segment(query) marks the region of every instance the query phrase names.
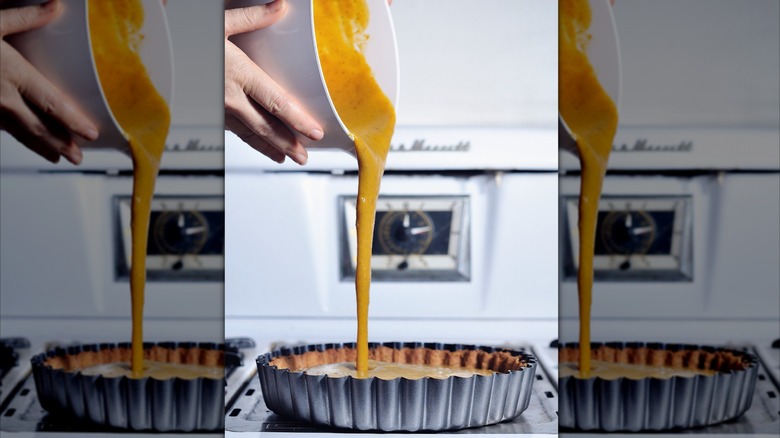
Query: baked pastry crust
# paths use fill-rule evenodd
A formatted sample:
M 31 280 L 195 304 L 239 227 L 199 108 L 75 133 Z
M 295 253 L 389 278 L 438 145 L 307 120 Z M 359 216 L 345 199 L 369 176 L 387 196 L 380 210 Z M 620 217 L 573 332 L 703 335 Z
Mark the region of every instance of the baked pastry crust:
M 671 368 L 686 370 L 709 370 L 724 373 L 743 370 L 749 366 L 744 353 L 731 350 L 696 346 L 651 344 L 633 343 L 622 344 L 609 343 L 605 344 L 593 344 L 591 359 L 605 362 Z M 559 363 L 577 362 L 579 355 L 579 349 L 575 344 L 559 350 Z
M 598 377 L 563 376 L 559 379 L 560 427 L 581 430 L 628 431 L 657 431 L 708 426 L 739 417 L 749 408 L 752 401 L 758 367 L 756 357 L 748 352 L 711 346 L 652 343 L 615 343 L 591 343 L 593 359 L 607 362 L 693 370 L 712 370 L 716 373 L 683 376 L 609 379 Z M 559 347 L 559 363 L 576 362 L 579 354 L 578 344 L 564 344 Z
M 224 352 L 218 349 L 201 347 L 196 344 L 175 343 L 147 344 L 144 349 L 144 360 L 174 364 L 195 365 L 219 368 L 224 368 Z M 44 365 L 52 368 L 70 372 L 79 371 L 89 367 L 106 364 L 121 362 L 130 362 L 131 356 L 131 346 L 126 344 L 118 344 L 116 348 L 99 348 L 104 344 L 100 344 L 96 349 L 94 345 L 87 345 L 74 349 L 74 353 L 55 354 L 44 359 Z M 66 352 L 72 350 L 67 348 Z
M 527 352 L 472 345 L 393 342 L 395 343 L 369 343 L 369 358 L 376 360 L 422 365 L 461 367 L 492 370 L 493 374 L 462 377 L 406 379 L 402 377 L 388 380 L 377 378 L 329 377 L 325 375 L 310 375 L 301 369 L 324 364 L 353 361 L 356 354 L 355 343 L 310 345 L 273 351 L 257 357 L 258 373 L 266 405 L 277 414 L 327 427 L 364 430 L 399 431 L 435 431 L 478 427 L 503 421 L 519 416 L 529 405 L 537 360 Z
M 152 377 L 132 378 L 123 376 L 111 377 L 83 374 L 81 370 L 90 366 L 129 361 L 131 353 L 131 343 L 103 343 L 57 348 L 31 358 L 33 376 L 40 403 L 50 414 L 61 415 L 112 428 L 151 431 L 215 431 L 224 429 L 224 378 L 179 378 L 157 379 Z M 219 367 L 224 369 L 224 345 L 214 343 L 164 343 L 144 343 L 144 359 L 164 362 Z

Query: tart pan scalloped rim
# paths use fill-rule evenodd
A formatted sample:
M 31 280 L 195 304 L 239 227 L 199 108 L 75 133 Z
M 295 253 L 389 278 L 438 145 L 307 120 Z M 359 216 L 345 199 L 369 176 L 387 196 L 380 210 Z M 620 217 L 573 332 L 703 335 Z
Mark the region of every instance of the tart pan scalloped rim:
M 37 355 L 31 359 L 32 369 L 39 400 L 42 407 L 54 415 L 68 416 L 100 425 L 123 429 L 165 432 L 170 431 L 216 431 L 224 429 L 224 379 L 202 378 L 191 379 L 175 378 L 160 380 L 148 377 L 137 379 L 122 377 L 87 376 L 78 371 L 65 371 L 46 364 L 47 359 L 56 356 L 74 355 L 86 351 L 96 351 L 108 349 L 130 349 L 132 344 L 126 342 L 77 345 L 65 348 L 59 347 Z M 224 350 L 224 345 L 215 343 L 172 342 L 144 343 L 144 351 L 158 346 L 166 349 L 197 348 L 205 350 Z
M 501 422 L 517 417 L 528 407 L 537 364 L 535 357 L 527 352 L 473 345 L 409 342 L 388 342 L 384 343 L 369 343 L 369 350 L 382 346 L 396 349 L 419 348 L 450 351 L 465 350 L 480 350 L 490 353 L 503 351 L 520 358 L 526 364 L 522 369 L 505 372 L 496 372 L 489 376 L 451 377 L 445 379 L 425 378 L 412 380 L 404 378 L 385 380 L 373 377 L 362 379 L 350 377 L 331 378 L 324 375 L 311 375 L 279 368 L 269 363 L 276 357 L 302 354 L 306 352 L 355 347 L 355 343 L 331 344 L 319 344 L 280 349 L 259 356 L 256 361 L 265 404 L 277 414 L 328 427 L 362 430 L 399 431 L 437 431 L 478 427 Z
M 593 351 L 603 346 L 616 349 L 631 348 L 663 349 L 673 352 L 686 351 L 722 352 L 734 354 L 741 357 L 744 369 L 690 377 L 676 376 L 664 379 L 656 378 L 635 379 L 623 378 L 611 380 L 598 377 L 585 379 L 569 376 L 559 378 L 559 423 L 561 428 L 574 429 L 585 431 L 662 431 L 709 426 L 739 417 L 748 410 L 752 402 L 758 368 L 758 359 L 752 354 L 734 349 L 684 344 L 642 343 L 641 342 L 591 343 Z M 578 343 L 560 344 L 559 349 L 577 348 Z

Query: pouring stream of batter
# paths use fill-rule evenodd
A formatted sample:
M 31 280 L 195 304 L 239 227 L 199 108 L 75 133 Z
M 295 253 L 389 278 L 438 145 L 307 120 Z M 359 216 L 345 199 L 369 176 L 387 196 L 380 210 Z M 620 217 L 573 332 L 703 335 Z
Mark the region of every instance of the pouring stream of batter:
M 571 131 L 576 141 L 581 163 L 581 181 L 579 205 L 579 258 L 578 281 L 580 330 L 579 343 L 580 348 L 579 370 L 582 377 L 590 376 L 590 327 L 593 281 L 593 261 L 599 200 L 608 160 L 617 126 L 618 117 L 616 106 L 599 82 L 596 74 L 588 59 L 586 51 L 590 36 L 588 32 L 591 20 L 591 11 L 587 0 L 566 0 L 559 3 L 559 112 Z
M 131 222 L 132 232 L 132 248 L 130 282 L 132 307 L 132 355 L 131 368 L 133 377 L 141 377 L 143 373 L 143 315 L 147 244 L 152 196 L 170 123 L 169 108 L 152 83 L 138 53 L 143 37 L 140 32 L 144 19 L 144 10 L 140 0 L 105 1 L 101 0 L 88 0 L 89 26 L 93 55 L 103 91 L 115 118 L 129 140 L 134 170 Z
M 341 119 L 353 137 L 357 154 L 359 169 L 359 184 L 357 200 L 357 234 L 358 238 L 356 275 L 357 317 L 358 321 L 356 370 L 358 377 L 366 377 L 368 370 L 368 311 L 371 276 L 371 256 L 377 197 L 395 123 L 395 112 L 392 104 L 377 83 L 362 53 L 362 45 L 369 37 L 364 33 L 369 20 L 369 12 L 365 0 L 314 0 L 315 35 L 320 63 L 329 93 Z

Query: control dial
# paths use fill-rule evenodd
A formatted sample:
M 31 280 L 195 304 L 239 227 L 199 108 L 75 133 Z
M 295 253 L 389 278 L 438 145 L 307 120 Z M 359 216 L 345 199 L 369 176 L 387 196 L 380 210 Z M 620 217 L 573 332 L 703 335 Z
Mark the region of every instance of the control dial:
M 180 256 L 199 253 L 205 244 L 209 234 L 208 221 L 199 211 L 180 211 L 166 211 L 159 216 L 153 226 L 155 242 L 162 251 L 167 254 Z
M 425 253 L 432 241 L 434 229 L 433 222 L 429 215 L 422 211 L 395 211 L 386 213 L 382 218 L 378 226 L 378 237 L 379 243 L 386 254 L 408 255 Z
M 656 223 L 652 216 L 643 211 L 617 211 L 609 213 L 604 217 L 600 232 L 605 249 L 610 254 L 624 255 L 645 254 L 651 247 L 656 237 Z

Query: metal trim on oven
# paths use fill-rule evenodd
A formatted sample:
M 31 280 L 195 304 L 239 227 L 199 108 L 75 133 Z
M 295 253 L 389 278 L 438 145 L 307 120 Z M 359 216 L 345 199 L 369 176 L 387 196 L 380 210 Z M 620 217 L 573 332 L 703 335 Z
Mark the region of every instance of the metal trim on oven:
M 647 281 L 664 282 L 693 282 L 693 222 L 692 195 L 624 195 L 602 195 L 598 212 L 603 212 L 602 204 L 623 203 L 627 209 L 617 211 L 638 212 L 649 218 L 645 212 L 646 208 L 633 208 L 630 203 L 637 201 L 644 203 L 669 204 L 666 208 L 657 211 L 674 213 L 669 246 L 669 254 L 649 255 L 638 253 L 632 254 L 594 255 L 594 280 L 605 282 Z M 561 273 L 563 281 L 575 281 L 577 269 L 576 255 L 577 201 L 577 196 L 566 195 L 561 197 L 561 213 L 560 222 L 563 226 L 562 238 L 563 258 Z M 616 265 L 619 259 L 624 259 L 628 266 L 637 261 L 642 261 L 645 265 L 639 269 L 626 268 L 622 265 Z M 600 219 L 597 226 L 603 225 Z
M 147 255 L 147 280 L 162 282 L 199 281 L 221 282 L 224 278 L 224 243 L 221 254 L 195 255 L 187 253 L 178 256 L 172 255 L 170 256 L 180 258 L 180 265 L 185 262 L 200 266 L 196 268 L 186 269 L 156 269 L 151 266 L 162 264 L 166 259 L 167 255 Z M 115 243 L 114 248 L 115 281 L 129 281 L 129 259 L 127 243 L 128 238 L 123 231 L 128 219 L 123 219 L 123 210 L 128 208 L 127 204 L 132 197 L 128 195 L 113 195 L 112 200 L 113 235 Z M 162 195 L 153 197 L 152 204 L 152 213 L 159 211 L 154 209 L 155 202 L 164 200 L 179 201 L 190 203 L 201 201 L 215 204 L 216 207 L 207 211 L 212 212 L 218 211 L 223 213 L 221 228 L 217 233 L 222 233 L 224 242 L 224 199 L 218 196 L 178 195 Z M 150 223 L 150 232 L 154 226 L 154 223 Z M 204 217 L 199 212 L 198 217 Z M 150 242 L 154 239 L 150 238 Z
M 471 277 L 470 249 L 470 197 L 466 195 L 436 195 L 432 196 L 416 195 L 388 195 L 379 197 L 377 213 L 390 210 L 382 210 L 380 206 L 382 201 L 395 202 L 406 200 L 413 202 L 419 202 L 427 200 L 434 202 L 453 201 L 452 215 L 450 224 L 458 224 L 457 232 L 452 232 L 458 239 L 455 244 L 450 243 L 450 248 L 446 254 L 435 256 L 426 256 L 426 258 L 447 258 L 453 266 L 431 269 L 377 269 L 378 265 L 390 265 L 394 257 L 403 258 L 403 255 L 372 255 L 372 280 L 383 282 L 469 282 Z M 349 236 L 348 229 L 355 220 L 351 221 L 347 209 L 354 208 L 356 196 L 347 196 L 343 195 L 338 197 L 338 207 L 340 224 L 339 231 L 339 257 L 341 281 L 354 281 L 355 269 L 352 258 L 353 237 Z M 411 258 L 416 256 L 407 254 L 406 258 Z

